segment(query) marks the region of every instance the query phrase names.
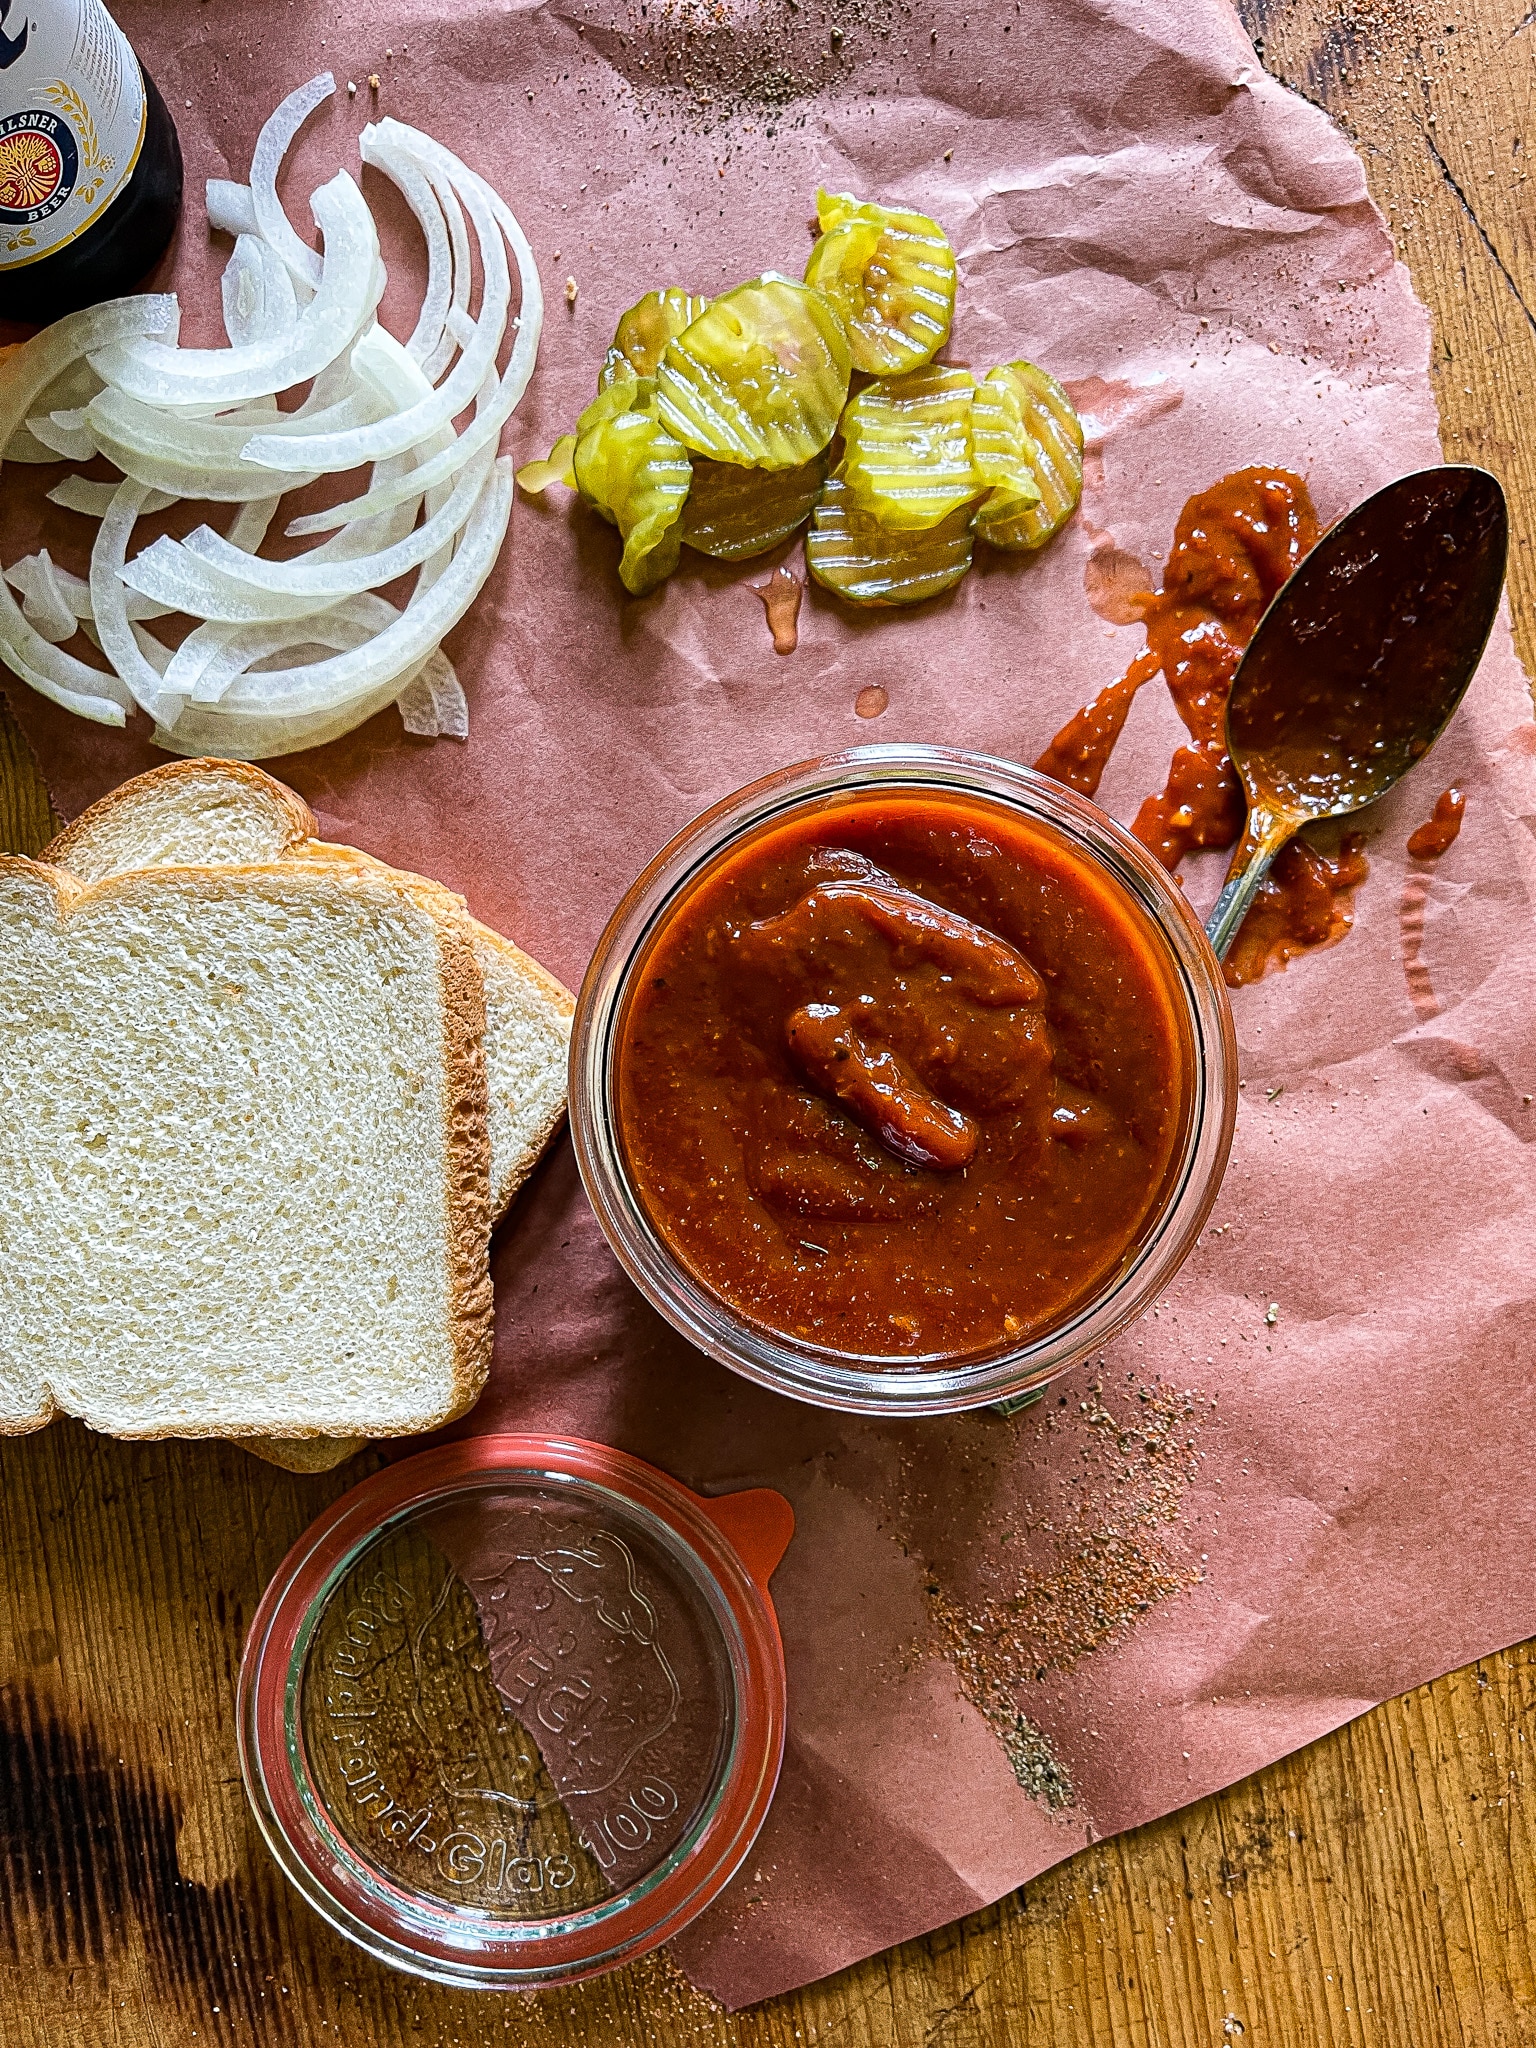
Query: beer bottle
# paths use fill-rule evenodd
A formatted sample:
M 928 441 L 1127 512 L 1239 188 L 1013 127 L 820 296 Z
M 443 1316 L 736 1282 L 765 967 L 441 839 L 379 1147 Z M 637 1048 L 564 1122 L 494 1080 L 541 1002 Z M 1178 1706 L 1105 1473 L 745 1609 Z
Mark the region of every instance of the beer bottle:
M 100 0 L 0 0 L 0 318 L 37 324 L 131 290 L 164 252 L 175 226 L 182 193 L 182 163 L 176 131 L 164 101 Z

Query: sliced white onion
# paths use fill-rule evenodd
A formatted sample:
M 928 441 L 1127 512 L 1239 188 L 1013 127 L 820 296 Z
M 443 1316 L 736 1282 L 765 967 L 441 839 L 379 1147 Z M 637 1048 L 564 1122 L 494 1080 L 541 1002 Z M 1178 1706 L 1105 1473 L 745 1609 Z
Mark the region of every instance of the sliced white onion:
M 91 557 L 90 586 L 93 619 L 103 652 L 140 707 L 156 720 L 175 713 L 167 704 L 160 686 L 159 666 L 146 659 L 138 632 L 128 618 L 126 595 L 121 578 L 128 541 L 148 494 L 144 486 L 130 479 L 122 482 L 97 534 Z
M 74 621 L 80 623 L 93 622 L 94 617 L 89 582 L 50 560 L 45 549 L 36 555 L 23 558 L 4 571 L 5 578 L 25 599 L 40 588 L 44 573 L 51 579 L 48 585 Z M 131 592 L 126 600 L 127 617 L 136 622 L 166 616 L 167 608 Z M 144 513 L 154 512 L 170 501 L 151 494 L 142 507 Z M 110 484 L 105 487 L 114 497 L 120 485 Z M 45 561 L 49 564 L 45 573 L 38 565 Z
M 315 295 L 287 332 L 231 349 L 179 349 L 145 341 L 92 353 L 92 364 L 104 382 L 144 403 L 173 409 L 204 405 L 232 406 L 306 381 L 333 362 L 372 316 L 383 277 L 374 220 L 353 179 L 343 170 L 315 193 L 311 205 L 325 241 L 325 258 Z M 273 466 L 291 466 L 281 456 Z
M 455 283 L 462 280 L 467 294 L 468 264 L 456 267 L 442 205 L 429 179 L 418 167 L 403 160 L 375 160 L 375 164 L 400 190 L 420 225 L 428 254 L 428 278 L 415 330 L 405 348 L 418 365 L 432 359 L 443 337 L 444 324 L 453 298 Z M 460 214 L 460 235 L 464 231 Z
M 156 674 L 163 674 L 169 663 L 171 651 L 151 636 L 143 626 L 133 623 L 132 629 L 137 645 Z M 81 631 L 98 649 L 102 650 L 102 638 L 92 619 L 83 619 L 81 623 Z M 173 703 L 170 707 L 173 713 L 175 708 Z
M 0 462 L 11 462 L 23 464 L 55 463 L 59 458 L 57 450 L 44 444 L 35 437 L 24 423 L 15 430 L 10 439 L 0 451 Z
M 381 586 L 417 567 L 453 537 L 470 516 L 492 466 L 488 459 L 467 467 L 442 508 L 391 547 L 359 557 L 317 563 L 300 558 L 278 563 L 243 554 L 206 526 L 179 542 L 163 536 L 122 570 L 128 586 L 164 604 L 206 620 L 239 623 L 302 617 L 339 599 Z
M 399 676 L 396 696 L 414 670 L 470 608 L 491 571 L 504 538 L 512 504 L 511 458 L 498 459 L 451 560 L 426 590 L 424 572 L 397 621 L 351 653 L 306 667 L 239 677 L 224 704 L 248 718 L 264 716 L 280 719 L 330 710 Z M 305 619 L 305 632 L 314 632 L 317 621 Z
M 313 470 L 335 473 L 384 456 L 403 452 L 448 423 L 472 403 L 488 370 L 493 366 L 505 332 L 510 300 L 510 281 L 503 236 L 478 180 L 446 152 L 439 152 L 447 173 L 453 176 L 476 228 L 483 274 L 481 308 L 474 335 L 443 382 L 415 404 L 391 418 L 348 432 L 297 437 L 290 449 L 278 450 L 267 435 L 254 436 L 243 452 L 248 460 L 275 467 L 296 463 Z M 357 352 L 373 347 L 374 334 L 364 335 L 353 353 L 354 367 L 363 375 Z M 430 169 L 430 161 L 423 153 L 419 160 Z
M 44 548 L 34 555 L 23 558 L 5 571 L 5 579 L 23 598 L 23 614 L 44 639 L 54 644 L 70 639 L 77 629 L 79 617 L 62 585 L 62 579 L 68 572 L 59 571 Z
M 322 269 L 320 258 L 295 232 L 276 193 L 276 180 L 284 155 L 310 113 L 335 92 L 334 76 L 328 72 L 315 77 L 286 97 L 272 113 L 258 135 L 253 155 L 250 186 L 254 214 L 259 231 L 293 273 L 318 291 Z
M 103 517 L 109 508 L 117 488 L 116 481 L 98 482 L 72 473 L 46 493 L 48 502 L 96 519 Z M 174 502 L 174 496 L 153 491 L 144 503 L 144 513 L 153 513 Z
M 269 244 L 253 234 L 240 234 L 221 278 L 221 297 L 226 334 L 233 347 L 291 334 L 298 316 L 298 303 L 289 271 Z
M 449 485 L 471 458 L 496 444 L 503 421 L 488 425 L 492 406 L 500 391 L 499 380 L 489 380 L 477 400 L 474 417 L 462 436 L 447 428 L 418 446 L 414 463 L 398 458 L 374 465 L 368 489 L 357 497 L 289 520 L 284 532 L 290 539 L 331 532 L 390 515 L 418 495 Z
M 173 297 L 158 295 L 111 301 L 68 316 L 28 340 L 7 358 L 0 382 L 0 446 L 6 446 L 41 396 L 58 377 L 83 357 L 136 335 L 174 332 L 179 312 Z M 45 640 L 26 620 L 8 585 L 0 578 L 0 652 L 17 674 L 40 694 L 96 722 L 121 726 L 131 699 L 121 678 L 95 669 Z
M 394 701 L 408 730 L 423 736 L 467 735 L 468 704 L 439 642 L 476 599 L 504 541 L 513 496 L 511 463 L 497 456 L 501 429 L 529 382 L 542 324 L 542 294 L 528 241 L 499 195 L 430 137 L 389 120 L 367 131 L 362 155 L 399 188 L 422 230 L 427 280 L 410 340 L 402 346 L 374 318 L 386 282 L 371 213 L 345 172 L 312 196 L 323 254 L 302 243 L 276 199 L 281 158 L 306 116 L 335 88 L 329 76 L 289 96 L 263 131 L 249 185 L 210 181 L 210 219 L 236 237 L 220 286 L 228 348 L 179 349 L 173 300 L 157 312 L 62 324 L 66 345 L 25 354 L 25 376 L 0 373 L 0 444 L 31 460 L 106 453 L 125 474 L 120 486 L 72 476 L 49 493 L 54 502 L 100 520 L 88 584 L 37 553 L 8 572 L 27 609 L 0 580 L 0 650 L 26 680 L 69 708 L 119 725 L 135 702 L 156 719 L 156 742 L 171 751 L 260 759 L 337 737 Z M 329 536 L 296 560 L 276 562 L 259 555 L 285 489 L 369 465 L 368 486 L 342 504 L 291 522 L 293 534 Z M 223 536 L 203 526 L 183 541 L 164 538 L 127 562 L 138 515 L 181 498 L 231 502 L 236 512 Z M 115 672 L 107 676 L 63 653 L 60 641 L 77 628 L 102 647 Z M 142 624 L 169 609 L 190 610 L 195 625 L 173 651 Z M 512 304 L 509 251 L 519 270 L 520 308 L 506 372 L 496 370 Z M 378 596 L 378 586 L 416 572 L 403 609 Z M 279 411 L 278 395 L 308 383 L 297 410 Z
M 526 390 L 535 362 L 542 325 L 542 292 L 535 259 L 518 222 L 490 187 L 460 166 L 461 173 L 475 182 L 511 246 L 519 268 L 522 308 L 517 325 L 517 338 L 506 371 L 490 398 L 488 383 L 479 394 L 475 419 L 451 445 L 412 472 L 411 485 L 427 488 L 451 477 L 462 465 L 499 438 L 500 431 Z M 291 537 L 327 531 L 346 520 L 384 510 L 392 500 L 386 492 L 373 490 L 341 505 L 294 519 L 286 529 Z M 416 134 L 391 120 L 365 130 L 360 144 L 366 162 L 404 161 L 395 136 Z M 450 330 L 457 324 L 449 313 Z
M 206 182 L 205 199 L 207 217 L 210 228 L 235 236 L 259 234 L 259 230 L 250 185 L 211 177 Z
M 166 675 L 167 687 L 186 694 L 192 707 L 218 705 L 238 677 L 248 671 L 257 673 L 275 656 L 315 643 L 344 651 L 356 647 L 400 618 L 396 608 L 370 592 L 306 618 L 240 626 L 209 622 L 196 628 L 177 649 Z
M 434 738 L 439 736 L 467 739 L 469 724 L 467 700 L 454 670 L 440 648 L 424 662 L 407 688 L 396 701 L 405 731 L 416 736 Z
M 32 415 L 26 422 L 26 428 L 35 441 L 51 451 L 50 459 L 63 458 L 76 461 L 89 461 L 99 452 L 81 411 L 61 409 L 53 413 Z
M 242 502 L 302 488 L 313 480 L 313 472 L 278 471 L 242 461 L 237 451 L 249 434 L 249 425 L 226 426 L 220 421 L 192 422 L 169 416 L 111 389 L 93 400 L 87 414 L 98 450 L 128 476 L 154 490 L 180 497 L 201 498 L 221 502 Z
M 230 712 L 193 703 L 182 712 L 175 729 L 155 734 L 156 743 L 171 751 L 192 755 L 215 752 L 229 758 L 258 759 L 321 744 L 350 730 L 411 691 L 417 676 L 439 664 L 450 676 L 453 672 L 438 648 L 409 670 L 372 686 L 362 698 L 343 698 L 340 705 L 316 712 L 277 715 Z M 220 664 L 227 677 L 230 663 L 240 651 L 254 675 L 282 653 L 303 654 L 313 645 L 346 651 L 361 646 L 402 616 L 384 600 L 372 595 L 345 601 L 330 612 L 305 620 L 285 633 L 279 625 L 240 629 L 243 650 L 233 650 Z

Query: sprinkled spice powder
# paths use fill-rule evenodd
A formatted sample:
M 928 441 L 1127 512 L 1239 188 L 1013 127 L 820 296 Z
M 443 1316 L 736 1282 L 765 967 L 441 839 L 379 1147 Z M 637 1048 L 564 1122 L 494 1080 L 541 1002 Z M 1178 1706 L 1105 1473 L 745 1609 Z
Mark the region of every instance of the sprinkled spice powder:
M 1071 1777 L 1021 1706 L 1029 1688 L 1095 1650 L 1121 1640 L 1157 1601 L 1200 1582 L 1200 1566 L 1174 1533 L 1181 1503 L 1197 1472 L 1199 1416 L 1209 1397 L 1130 1376 L 1113 1412 L 1097 1379 L 1076 1402 L 1064 1394 L 1031 1426 L 1028 1420 L 1003 1426 L 1031 1431 L 1023 1456 L 1040 1481 L 1022 1515 L 985 1514 L 948 1560 L 936 1539 L 944 1509 L 967 1497 L 985 1499 L 989 1489 L 965 1470 L 995 1419 L 959 1418 L 973 1433 L 969 1458 L 962 1436 L 954 1434 L 940 1461 L 931 1442 L 909 1454 L 904 1519 L 914 1548 L 929 1561 L 928 1599 L 939 1642 L 965 1693 L 997 1733 L 1021 1786 L 1055 1809 L 1072 1803 Z M 1064 1435 L 1080 1438 L 1076 1457 L 1062 1457 Z M 944 1485 L 944 1500 L 927 1491 L 933 1482 Z
M 670 101 L 692 131 L 707 135 L 753 117 L 769 139 L 794 106 L 834 87 L 890 36 L 897 0 L 730 0 L 588 0 L 584 20 L 587 34 L 636 90 L 653 101 Z

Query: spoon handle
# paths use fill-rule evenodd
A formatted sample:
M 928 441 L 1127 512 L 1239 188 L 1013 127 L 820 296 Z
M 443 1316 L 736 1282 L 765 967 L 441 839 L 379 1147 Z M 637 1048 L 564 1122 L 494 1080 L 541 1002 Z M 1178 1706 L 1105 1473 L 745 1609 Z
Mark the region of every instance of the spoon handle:
M 1292 817 L 1250 811 L 1244 837 L 1236 852 L 1228 878 L 1206 922 L 1206 932 L 1218 961 L 1223 961 L 1271 863 L 1296 830 L 1297 821 Z

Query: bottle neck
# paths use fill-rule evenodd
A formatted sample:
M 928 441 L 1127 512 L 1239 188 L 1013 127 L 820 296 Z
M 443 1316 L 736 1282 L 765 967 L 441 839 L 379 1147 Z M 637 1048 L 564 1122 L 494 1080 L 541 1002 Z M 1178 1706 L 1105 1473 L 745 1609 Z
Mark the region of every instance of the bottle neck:
M 134 174 L 143 148 L 148 110 L 144 79 L 132 47 L 99 0 L 0 0 L 0 271 L 17 272 L 64 249 L 84 235 L 118 197 Z

